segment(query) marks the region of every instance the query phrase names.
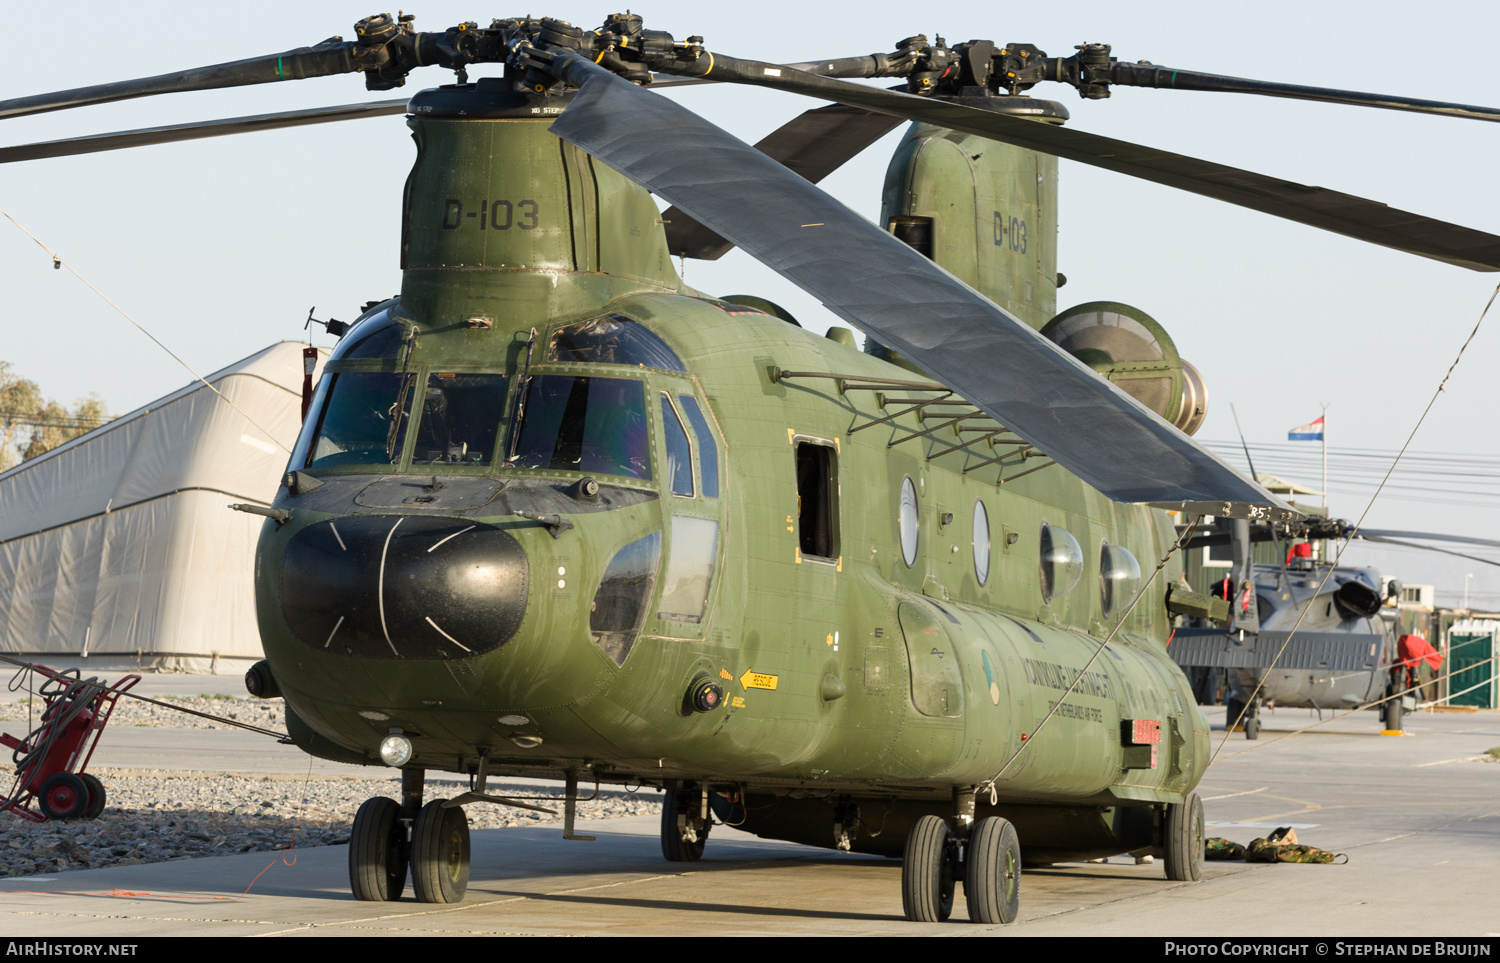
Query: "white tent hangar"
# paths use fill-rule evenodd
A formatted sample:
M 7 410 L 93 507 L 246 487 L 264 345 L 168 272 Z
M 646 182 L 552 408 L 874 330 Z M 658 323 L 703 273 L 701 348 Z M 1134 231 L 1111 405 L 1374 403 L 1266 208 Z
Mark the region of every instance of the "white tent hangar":
M 254 608 L 253 564 L 262 517 L 227 509 L 232 502 L 268 504 L 276 491 L 300 426 L 304 344 L 283 341 L 207 377 L 224 398 L 196 382 L 0 475 L 0 652 L 57 666 L 136 667 L 199 672 L 239 672 L 262 655 Z

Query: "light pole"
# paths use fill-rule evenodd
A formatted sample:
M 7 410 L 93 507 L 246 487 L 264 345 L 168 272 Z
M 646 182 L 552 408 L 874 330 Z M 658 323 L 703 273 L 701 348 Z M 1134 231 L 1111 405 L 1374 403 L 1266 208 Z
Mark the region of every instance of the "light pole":
M 1467 573 L 1465 578 L 1462 609 L 1468 610 L 1468 595 L 1469 581 L 1474 577 L 1473 573 Z

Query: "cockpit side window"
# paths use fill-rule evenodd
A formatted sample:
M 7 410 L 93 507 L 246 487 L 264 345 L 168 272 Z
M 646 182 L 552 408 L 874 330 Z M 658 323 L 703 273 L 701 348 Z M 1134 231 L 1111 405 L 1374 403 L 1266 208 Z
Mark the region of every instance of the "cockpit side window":
M 665 472 L 673 494 L 691 497 L 694 493 L 692 458 L 691 448 L 687 434 L 667 394 L 662 392 L 661 399 L 663 433 L 666 445 L 667 461 Z
M 717 498 L 719 493 L 717 447 L 705 417 L 694 397 L 690 395 L 680 395 L 679 399 L 692 427 L 698 443 L 702 494 L 708 498 Z
M 561 328 L 552 336 L 548 351 L 548 361 L 632 365 L 682 372 L 686 369 L 676 354 L 663 340 L 640 323 L 619 315 L 609 315 Z
M 541 468 L 625 476 L 649 481 L 651 477 L 644 383 L 628 379 L 542 375 L 532 377 L 525 387 L 525 397 L 512 466 L 522 468 Z

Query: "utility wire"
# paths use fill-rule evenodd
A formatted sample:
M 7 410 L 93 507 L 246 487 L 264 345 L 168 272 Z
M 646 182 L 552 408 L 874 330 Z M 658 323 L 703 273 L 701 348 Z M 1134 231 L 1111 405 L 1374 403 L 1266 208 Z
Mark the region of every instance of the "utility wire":
M 243 416 L 253 426 L 289 455 L 291 451 L 280 440 L 277 436 L 259 424 L 247 413 L 224 395 L 217 387 L 206 380 L 189 365 L 88 280 L 7 212 L 0 208 L 2 214 L 53 258 L 54 268 L 65 268 L 176 361 L 199 381 L 211 390 L 234 410 Z

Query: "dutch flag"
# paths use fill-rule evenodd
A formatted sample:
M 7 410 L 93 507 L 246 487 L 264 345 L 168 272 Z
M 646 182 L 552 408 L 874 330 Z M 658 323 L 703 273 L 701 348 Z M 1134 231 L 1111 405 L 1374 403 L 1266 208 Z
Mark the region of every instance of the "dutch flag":
M 1288 435 L 1288 441 L 1321 441 L 1324 437 L 1324 417 L 1320 416 L 1319 418 L 1307 424 L 1292 429 Z

